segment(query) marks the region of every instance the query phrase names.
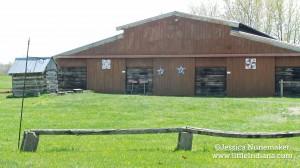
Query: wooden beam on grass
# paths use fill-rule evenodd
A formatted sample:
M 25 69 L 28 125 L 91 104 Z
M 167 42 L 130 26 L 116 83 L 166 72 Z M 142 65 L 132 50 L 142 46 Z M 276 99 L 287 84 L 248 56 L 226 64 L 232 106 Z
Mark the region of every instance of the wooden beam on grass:
M 170 133 L 177 133 L 183 130 L 183 128 L 142 128 L 140 129 L 36 129 L 30 130 L 30 132 L 34 132 L 38 135 L 105 135 L 124 134 L 151 134 Z
M 177 146 L 176 150 L 192 150 L 192 146 L 193 134 L 205 135 L 218 137 L 239 138 L 257 139 L 266 138 L 283 138 L 300 137 L 300 131 L 288 132 L 274 132 L 266 133 L 256 132 L 258 133 L 245 132 L 223 131 L 203 128 L 187 127 L 178 127 L 176 128 L 158 128 L 124 129 L 34 129 L 24 132 L 22 144 L 21 151 L 31 152 L 35 152 L 37 149 L 40 134 L 41 135 L 115 135 L 122 134 L 120 135 L 133 134 L 156 134 L 175 133 L 179 133 Z
M 204 135 L 220 137 L 237 138 L 246 138 L 250 139 L 252 138 L 256 139 L 271 138 L 284 138 L 299 137 L 300 135 L 300 131 L 288 132 L 269 132 L 271 133 L 263 132 L 243 132 L 225 131 L 217 130 L 202 128 L 187 127 L 186 130 L 186 132 L 191 132 L 189 133 Z

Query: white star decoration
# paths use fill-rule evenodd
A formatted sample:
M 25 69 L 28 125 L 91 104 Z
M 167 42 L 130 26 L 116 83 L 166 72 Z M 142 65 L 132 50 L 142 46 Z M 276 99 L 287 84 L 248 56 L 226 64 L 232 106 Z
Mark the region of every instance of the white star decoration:
M 161 67 L 157 70 L 158 75 L 162 76 L 163 75 L 165 70 Z
M 183 65 L 179 65 L 181 66 L 177 68 L 177 69 L 179 75 L 184 75 L 185 71 L 185 69 L 187 68 L 183 67 Z

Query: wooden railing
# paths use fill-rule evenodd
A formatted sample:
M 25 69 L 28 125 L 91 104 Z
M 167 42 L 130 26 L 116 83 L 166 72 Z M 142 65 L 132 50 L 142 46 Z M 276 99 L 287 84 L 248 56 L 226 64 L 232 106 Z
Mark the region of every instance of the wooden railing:
M 205 135 L 212 136 L 222 137 L 239 138 L 283 138 L 300 137 L 300 131 L 288 132 L 281 132 L 267 133 L 259 132 L 255 133 L 247 132 L 241 133 L 243 132 L 224 131 L 208 129 L 203 128 L 187 127 L 179 127 L 177 128 L 155 128 L 133 129 L 36 129 L 28 130 L 24 131 L 24 134 L 21 147 L 21 151 L 31 152 L 35 152 L 37 149 L 40 135 L 106 135 L 129 134 L 158 134 L 175 133 L 179 133 L 177 146 L 176 150 L 191 150 L 192 146 L 193 134 Z

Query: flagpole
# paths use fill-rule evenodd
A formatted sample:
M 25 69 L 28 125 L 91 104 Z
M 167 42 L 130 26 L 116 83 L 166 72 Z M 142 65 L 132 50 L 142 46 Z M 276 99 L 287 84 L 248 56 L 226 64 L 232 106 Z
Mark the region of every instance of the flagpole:
M 25 68 L 24 81 L 23 86 L 22 101 L 20 116 L 19 127 L 18 142 L 18 149 L 20 149 L 20 144 L 21 132 L 22 128 L 23 114 L 24 101 L 25 93 L 26 84 L 27 70 L 28 61 L 29 51 L 30 42 L 30 38 L 29 37 L 27 47 L 26 62 Z

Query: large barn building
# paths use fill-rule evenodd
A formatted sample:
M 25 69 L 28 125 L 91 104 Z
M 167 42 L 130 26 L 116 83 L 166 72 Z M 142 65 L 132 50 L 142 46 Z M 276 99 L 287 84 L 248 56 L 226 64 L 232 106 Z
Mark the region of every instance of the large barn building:
M 81 47 L 60 54 L 54 57 L 58 65 L 64 72 L 78 74 L 77 80 L 82 82 L 76 86 L 72 86 L 107 93 L 135 93 L 158 95 L 191 96 L 230 96 L 241 97 L 264 96 L 275 96 L 278 92 L 278 83 L 280 79 L 287 81 L 300 81 L 300 47 L 277 40 L 270 36 L 241 23 L 213 18 L 192 15 L 179 12 L 172 12 L 118 27 L 117 30 L 123 30 L 121 34 Z M 297 86 L 285 85 L 286 93 L 293 94 L 299 93 Z

